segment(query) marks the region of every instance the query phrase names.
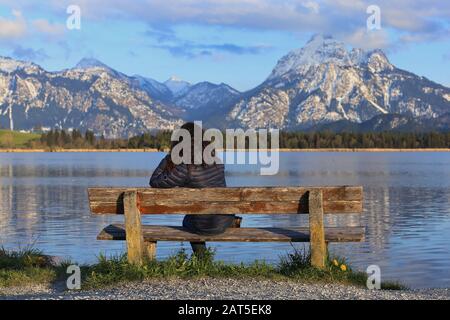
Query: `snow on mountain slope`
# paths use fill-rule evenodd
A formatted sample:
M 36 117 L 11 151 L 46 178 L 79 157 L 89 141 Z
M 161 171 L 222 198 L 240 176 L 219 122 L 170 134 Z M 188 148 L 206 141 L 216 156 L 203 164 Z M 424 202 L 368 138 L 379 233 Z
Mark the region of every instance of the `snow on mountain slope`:
M 102 64 L 95 61 L 84 61 L 76 67 L 58 72 L 47 72 L 33 65 L 29 67 L 24 67 L 18 62 L 15 67 L 14 61 L 9 61 L 7 72 L 0 68 L 0 114 L 4 114 L 8 108 L 12 108 L 15 129 L 31 129 L 37 126 L 68 129 L 73 128 L 94 130 L 96 133 L 111 137 L 135 135 L 149 130 L 160 129 L 171 129 L 180 125 L 182 121 L 174 112 L 172 108 L 167 106 L 151 97 L 148 92 L 135 84 L 133 79 Z M 4 116 L 0 116 L 0 125 L 6 127 L 9 120 Z
M 14 124 L 15 129 L 31 129 L 37 126 L 56 128 L 73 128 L 94 130 L 98 134 L 114 137 L 132 135 L 155 129 L 170 129 L 178 126 L 185 120 L 203 120 L 208 126 L 224 127 L 306 129 L 319 126 L 324 129 L 328 123 L 339 122 L 362 124 L 375 117 L 389 119 L 392 114 L 419 120 L 420 126 L 428 126 L 436 120 L 443 129 L 450 113 L 450 89 L 392 65 L 381 50 L 365 51 L 361 49 L 350 49 L 344 44 L 328 36 L 315 35 L 303 48 L 292 51 L 280 59 L 267 79 L 259 86 L 249 91 L 241 93 L 225 84 L 214 84 L 207 82 L 192 84 L 174 77 L 163 83 L 139 75 L 129 76 L 114 69 L 95 59 L 82 59 L 74 68 L 55 72 L 48 72 L 33 63 L 0 57 L 0 126 L 8 127 Z M 392 121 L 384 121 L 382 128 L 399 125 L 395 116 Z
M 238 91 L 223 83 L 218 85 L 208 82 L 201 82 L 191 86 L 181 95 L 175 100 L 175 104 L 179 106 L 183 107 L 187 109 L 201 109 L 209 105 L 214 104 L 218 106 L 225 104 L 230 98 L 235 97 L 240 94 Z
M 173 94 L 171 90 L 165 85 L 153 79 L 145 77 L 138 75 L 133 75 L 132 79 L 135 85 L 140 88 L 147 92 L 149 95 L 155 99 L 165 102 L 171 101 L 173 98 Z
M 171 129 L 180 125 L 186 120 L 205 120 L 219 111 L 224 104 L 230 105 L 233 98 L 239 96 L 239 92 L 224 84 L 217 85 L 206 82 L 193 85 L 173 77 L 164 84 L 152 79 L 138 75 L 130 76 L 120 72 L 93 58 L 84 58 L 73 68 L 55 72 L 48 72 L 33 63 L 23 62 L 8 58 L 0 58 L 0 126 L 9 127 L 14 122 L 14 128 L 29 130 L 39 126 L 54 128 L 77 128 L 82 130 L 89 129 L 98 134 L 103 134 L 108 137 L 114 137 L 134 135 L 150 130 Z
M 186 92 L 186 91 L 191 85 L 189 82 L 182 80 L 175 76 L 171 76 L 168 80 L 164 82 L 164 84 L 172 93 L 175 97 L 179 96 Z
M 40 67 L 30 62 L 21 61 L 13 59 L 8 57 L 4 57 L 0 56 L 0 72 L 9 73 L 11 73 L 20 70 L 32 70 L 36 71 L 40 69 Z
M 399 69 L 392 65 L 381 50 L 376 50 L 367 52 L 361 49 L 347 49 L 345 44 L 327 36 L 316 35 L 302 48 L 293 51 L 281 58 L 265 82 L 256 88 L 246 93 L 231 109 L 227 120 L 244 127 L 252 127 L 307 128 L 318 124 L 344 120 L 358 123 L 368 120 L 377 115 L 394 113 L 408 115 L 415 117 L 434 118 L 450 111 L 450 103 L 445 97 L 449 94 L 450 89 L 435 83 L 427 79 Z

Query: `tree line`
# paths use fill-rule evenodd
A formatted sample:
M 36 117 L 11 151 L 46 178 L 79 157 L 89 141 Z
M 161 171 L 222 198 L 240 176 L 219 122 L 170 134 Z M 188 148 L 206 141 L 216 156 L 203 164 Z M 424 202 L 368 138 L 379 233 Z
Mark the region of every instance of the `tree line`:
M 450 148 L 450 133 L 439 133 L 435 132 L 423 133 L 406 133 L 390 132 L 368 133 L 335 133 L 327 131 L 323 132 L 298 132 L 280 131 L 280 148 L 297 149 L 340 148 L 400 148 L 404 149 L 423 148 Z M 59 148 L 116 149 L 141 149 L 148 148 L 162 150 L 170 148 L 171 143 L 170 139 L 171 135 L 171 131 L 161 131 L 153 133 L 146 133 L 126 139 L 122 138 L 111 139 L 96 135 L 90 130 L 83 132 L 76 130 L 69 132 L 56 129 L 42 134 L 39 141 L 32 141 L 30 147 L 35 148 Z
M 435 132 L 421 133 L 400 133 L 396 132 L 358 133 L 335 133 L 326 131 L 324 132 L 314 132 L 310 133 L 298 132 L 280 132 L 280 148 L 297 148 L 301 149 L 310 148 L 402 148 L 406 149 L 419 148 L 450 148 L 450 133 L 439 133 Z
M 56 129 L 43 133 L 42 132 L 40 139 L 30 142 L 29 147 L 36 148 L 65 149 L 129 149 L 148 148 L 162 150 L 166 149 L 170 147 L 170 143 L 171 131 L 160 131 L 154 134 L 147 133 L 126 139 L 127 138 L 105 138 L 104 135 L 95 135 L 93 131 L 87 130 L 84 132 L 75 129 L 70 131 Z

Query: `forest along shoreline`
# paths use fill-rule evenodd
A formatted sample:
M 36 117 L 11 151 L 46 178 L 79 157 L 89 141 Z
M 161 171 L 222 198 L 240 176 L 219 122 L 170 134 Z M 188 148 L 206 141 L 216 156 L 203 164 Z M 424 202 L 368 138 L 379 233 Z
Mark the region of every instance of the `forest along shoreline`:
M 279 136 L 279 142 L 276 146 L 270 144 L 265 148 L 273 146 L 282 151 L 306 151 L 310 150 L 329 151 L 358 151 L 362 150 L 375 151 L 383 150 L 396 151 L 425 149 L 429 151 L 440 149 L 450 150 L 450 133 L 391 133 L 387 132 L 367 133 L 350 133 L 312 132 L 308 133 L 302 132 L 288 132 L 280 131 Z M 92 130 L 81 133 L 78 129 L 70 132 L 54 130 L 44 133 L 26 133 L 14 131 L 0 130 L 0 149 L 7 150 L 42 150 L 46 151 L 69 150 L 108 150 L 120 151 L 125 150 L 138 150 L 153 151 L 169 149 L 172 144 L 170 131 L 162 131 L 155 134 L 146 133 L 128 138 L 107 138 L 103 136 L 97 137 Z M 221 147 L 226 149 L 227 143 L 225 138 Z M 246 144 L 244 148 L 248 148 L 251 146 Z M 236 146 L 234 140 L 232 144 Z

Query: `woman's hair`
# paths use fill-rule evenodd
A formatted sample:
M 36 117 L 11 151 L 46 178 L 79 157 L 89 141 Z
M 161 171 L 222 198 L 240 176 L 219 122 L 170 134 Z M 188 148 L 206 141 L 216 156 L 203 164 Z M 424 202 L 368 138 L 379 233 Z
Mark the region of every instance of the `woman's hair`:
M 205 148 L 212 142 L 208 141 L 204 141 L 203 138 L 204 134 L 204 130 L 194 123 L 192 122 L 188 122 L 184 124 L 183 124 L 180 129 L 184 129 L 188 131 L 190 135 L 191 139 L 190 143 L 191 149 L 191 160 L 189 165 L 193 165 L 195 162 L 194 163 L 195 156 L 194 151 L 195 153 L 194 142 L 194 137 L 195 131 L 200 131 L 201 128 L 201 137 L 202 144 L 201 153 L 200 157 L 202 162 L 201 165 L 204 166 L 206 165 L 203 156 Z M 167 164 L 167 169 L 172 170 L 175 166 L 170 157 L 169 158 Z M 174 147 L 178 144 L 182 142 L 182 140 L 178 140 L 180 141 L 172 141 L 172 142 L 171 148 L 170 153 Z M 215 151 L 213 151 L 211 155 L 215 156 Z M 182 151 L 181 151 L 179 156 L 183 156 Z

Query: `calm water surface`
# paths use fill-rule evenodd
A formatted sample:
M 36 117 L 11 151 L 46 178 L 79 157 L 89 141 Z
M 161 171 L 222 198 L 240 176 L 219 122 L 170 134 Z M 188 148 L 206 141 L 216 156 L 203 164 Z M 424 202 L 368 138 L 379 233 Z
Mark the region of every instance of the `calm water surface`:
M 330 245 L 331 252 L 347 257 L 350 263 L 361 270 L 372 264 L 380 265 L 383 278 L 399 280 L 414 288 L 425 287 L 450 287 L 450 153 L 281 153 L 280 172 L 275 176 L 260 176 L 258 167 L 233 165 L 227 166 L 227 182 L 229 186 L 273 186 L 364 185 L 364 211 L 363 215 L 327 216 L 327 225 L 364 225 L 367 229 L 366 241 L 362 243 Z M 165 154 L 159 153 L 0 153 L 0 245 L 9 248 L 25 247 L 31 244 L 49 254 L 67 257 L 81 263 L 93 262 L 101 251 L 108 255 L 121 253 L 126 249 L 123 241 L 96 241 L 96 236 L 102 227 L 113 222 L 123 221 L 123 216 L 94 216 L 89 213 L 86 188 L 90 186 L 146 186 L 153 169 Z M 252 261 L 257 258 L 276 263 L 280 255 L 292 249 L 291 244 L 263 243 L 211 243 L 217 250 L 217 258 L 226 261 Z M 305 225 L 307 216 L 280 215 L 274 216 L 245 216 L 243 226 L 294 226 Z M 182 216 L 144 216 L 145 223 L 177 225 L 181 223 Z M 174 252 L 182 246 L 189 248 L 188 243 L 164 243 L 158 244 L 158 257 L 162 258 Z M 304 244 L 295 244 L 299 248 L 303 248 Z

